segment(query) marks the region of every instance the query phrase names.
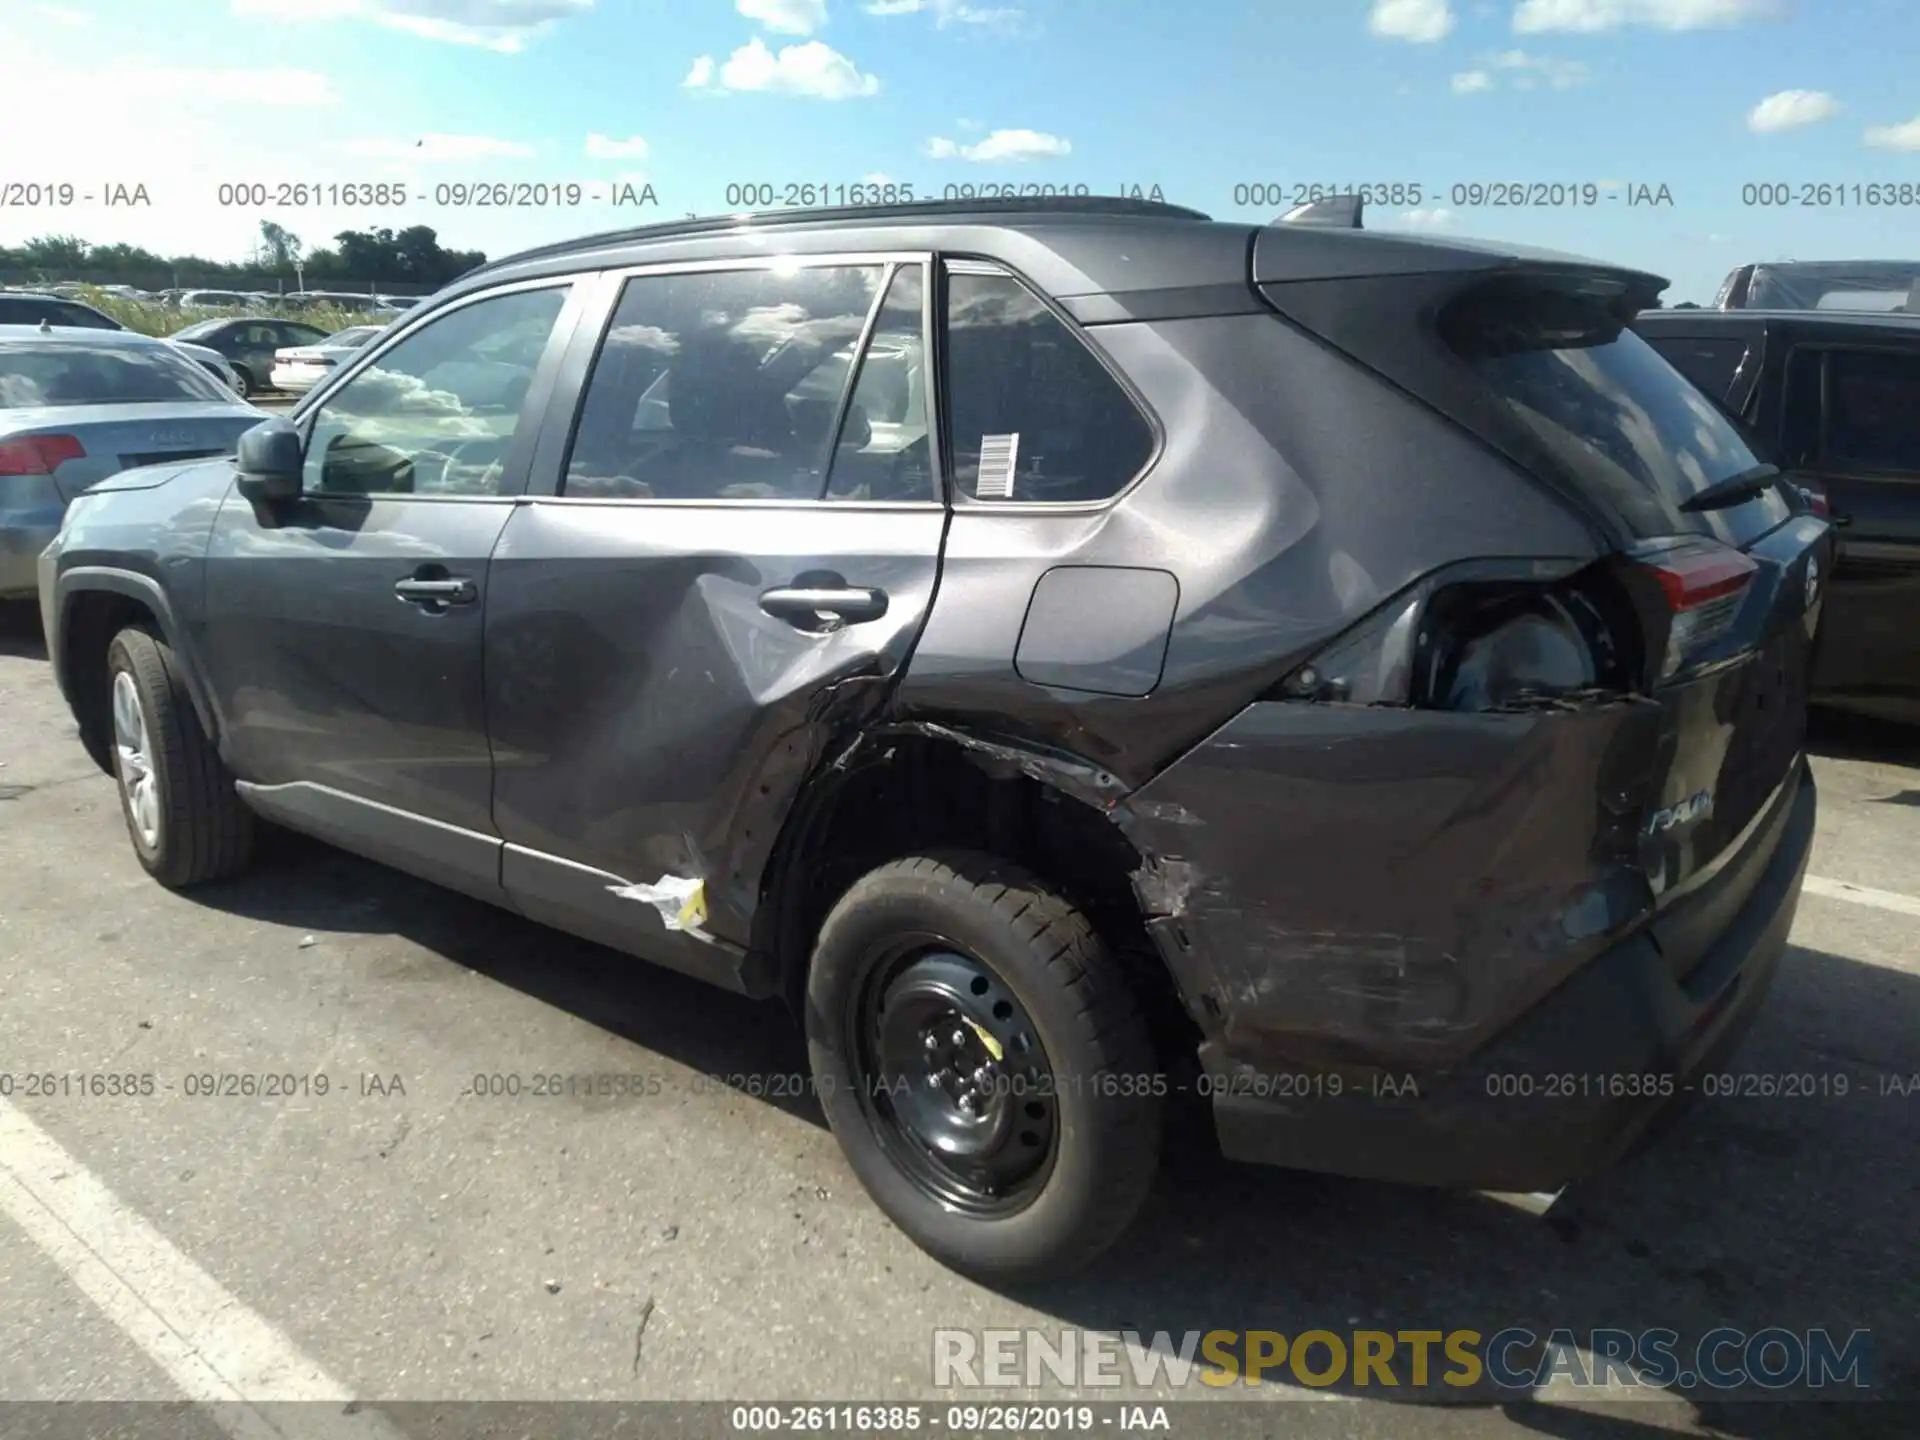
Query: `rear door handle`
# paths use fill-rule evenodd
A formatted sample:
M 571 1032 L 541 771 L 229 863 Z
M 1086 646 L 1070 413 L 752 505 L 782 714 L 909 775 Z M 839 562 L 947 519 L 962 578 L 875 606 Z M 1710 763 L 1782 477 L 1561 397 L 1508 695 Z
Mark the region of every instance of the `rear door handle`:
M 884 591 L 870 587 L 789 587 L 768 590 L 760 596 L 761 609 L 770 615 L 804 625 L 816 623 L 821 614 L 833 616 L 846 623 L 860 623 L 882 618 L 888 611 L 888 597 Z
M 410 578 L 397 581 L 394 586 L 396 596 L 409 603 L 443 606 L 474 603 L 478 597 L 478 587 L 472 579 L 463 577 L 430 578 Z

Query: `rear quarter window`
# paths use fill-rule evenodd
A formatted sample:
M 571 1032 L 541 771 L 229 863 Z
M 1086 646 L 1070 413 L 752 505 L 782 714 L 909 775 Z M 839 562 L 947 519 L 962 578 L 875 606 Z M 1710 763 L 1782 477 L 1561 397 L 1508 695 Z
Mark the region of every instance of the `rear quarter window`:
M 1746 358 L 1749 348 L 1746 341 L 1738 338 L 1654 336 L 1647 340 L 1673 367 L 1699 387 L 1724 400 L 1731 395 L 1734 381 Z
M 1152 458 L 1157 441 L 1150 422 L 1085 341 L 1023 284 L 1009 275 L 961 271 L 949 274 L 947 296 L 947 413 L 956 495 L 988 503 L 1086 503 L 1107 500 L 1131 483 Z

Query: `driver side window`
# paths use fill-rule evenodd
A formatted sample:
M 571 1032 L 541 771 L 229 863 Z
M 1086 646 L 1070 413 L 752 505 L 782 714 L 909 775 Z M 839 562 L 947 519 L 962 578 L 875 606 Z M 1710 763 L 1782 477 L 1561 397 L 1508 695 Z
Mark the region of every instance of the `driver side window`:
M 304 485 L 309 493 L 341 495 L 410 494 L 498 495 L 508 481 L 505 465 L 535 371 L 566 298 L 567 286 L 496 295 L 454 310 L 407 337 L 350 380 L 317 411 L 306 450 Z

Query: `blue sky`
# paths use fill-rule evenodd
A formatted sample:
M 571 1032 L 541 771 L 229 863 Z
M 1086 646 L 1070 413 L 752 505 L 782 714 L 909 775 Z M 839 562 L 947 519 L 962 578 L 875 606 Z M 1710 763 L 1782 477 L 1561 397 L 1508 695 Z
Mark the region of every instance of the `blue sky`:
M 317 244 L 345 225 L 433 224 L 447 243 L 501 253 L 524 244 L 659 218 L 729 209 L 728 185 L 910 183 L 921 197 L 966 184 L 1140 185 L 1219 216 L 1266 218 L 1282 208 L 1236 186 L 1418 185 L 1420 200 L 1371 207 L 1369 226 L 1434 229 L 1542 244 L 1640 265 L 1674 279 L 1667 300 L 1707 301 L 1725 271 L 1748 259 L 1894 257 L 1920 252 L 1920 5 L 1900 0 L 888 0 L 17 0 L 0 20 L 13 119 L 0 139 L 0 181 L 146 185 L 150 207 L 0 205 L 0 242 L 52 231 L 240 258 L 269 217 Z M 222 183 L 406 183 L 407 205 L 368 210 L 222 205 Z M 435 202 L 437 187 L 478 181 L 579 183 L 579 205 L 479 210 Z M 1475 205 L 1469 188 L 1491 182 L 1604 186 L 1599 204 L 1545 208 Z M 1746 205 L 1744 185 L 1837 186 L 1812 206 Z M 1904 185 L 1908 204 L 1870 205 L 1867 185 Z M 658 205 L 615 208 L 603 196 L 643 198 L 650 184 Z

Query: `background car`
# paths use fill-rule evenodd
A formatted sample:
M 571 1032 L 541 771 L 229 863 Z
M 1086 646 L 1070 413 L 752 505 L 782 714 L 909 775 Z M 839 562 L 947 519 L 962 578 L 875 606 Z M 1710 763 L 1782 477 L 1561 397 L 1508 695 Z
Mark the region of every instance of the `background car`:
M 1920 314 L 1736 310 L 1643 313 L 1634 327 L 1679 371 L 1759 434 L 1790 479 L 1836 527 L 1839 541 L 1812 680 L 1815 702 L 1884 719 L 1920 724 Z
M 1742 265 L 1728 275 L 1715 298 L 1714 308 L 1787 311 L 1828 310 L 1920 313 L 1920 261 L 1783 261 Z
M 336 367 L 342 364 L 385 328 L 380 324 L 345 328 L 315 344 L 284 348 L 276 352 L 270 380 L 274 389 L 293 394 L 303 394 L 328 377 Z
M 185 291 L 178 297 L 177 305 L 184 309 L 246 309 L 251 303 L 248 296 L 238 292 L 202 289 Z
M 0 325 L 0 600 L 33 594 L 36 558 L 56 534 L 68 503 L 89 485 L 126 469 L 231 453 L 241 433 L 268 417 L 240 400 L 167 342 L 128 331 Z
M 326 332 L 312 325 L 268 316 L 244 316 L 206 320 L 187 326 L 168 338 L 188 342 L 216 351 L 235 367 L 241 377 L 243 395 L 249 396 L 272 387 L 271 374 L 277 349 L 313 344 L 326 338 Z
M 36 325 L 44 322 L 56 327 L 106 330 L 133 333 L 117 319 L 86 303 L 52 294 L 0 294 L 0 325 Z M 204 345 L 176 339 L 168 341 L 231 390 L 246 394 L 242 373 L 219 352 Z

